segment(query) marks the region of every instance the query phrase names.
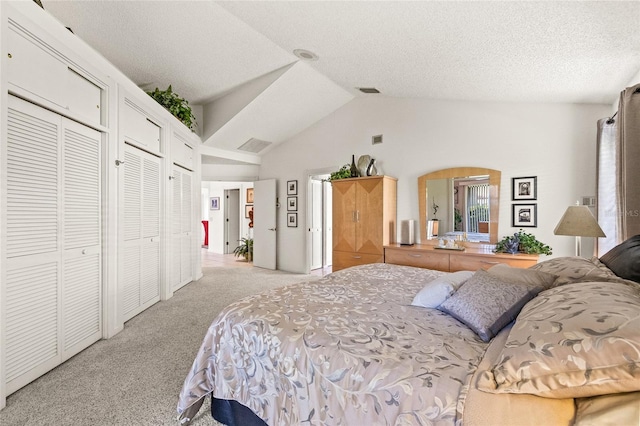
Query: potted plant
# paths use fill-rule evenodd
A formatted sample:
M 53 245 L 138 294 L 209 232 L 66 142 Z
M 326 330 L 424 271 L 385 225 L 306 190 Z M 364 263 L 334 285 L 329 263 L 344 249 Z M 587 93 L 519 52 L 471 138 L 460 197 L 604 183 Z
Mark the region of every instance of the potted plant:
M 333 171 L 330 175 L 329 181 L 337 180 L 341 179 L 350 178 L 351 176 L 350 165 L 348 164 L 343 165 L 338 171 L 334 172 Z
M 520 229 L 518 232 L 513 234 L 513 236 L 507 236 L 497 243 L 494 252 L 504 252 L 514 254 L 519 252 L 529 254 L 539 254 L 552 255 L 552 248 L 536 239 L 534 235 L 527 233 Z
M 234 255 L 237 257 L 244 257 L 250 263 L 253 259 L 253 238 L 241 238 L 240 242 L 241 244 L 234 249 Z
M 167 89 L 162 91 L 156 87 L 154 91 L 146 93 L 149 95 L 172 114 L 177 118 L 191 130 L 193 131 L 195 126 L 197 126 L 196 119 L 192 112 L 187 100 L 181 97 L 172 91 L 172 87 L 170 84 Z

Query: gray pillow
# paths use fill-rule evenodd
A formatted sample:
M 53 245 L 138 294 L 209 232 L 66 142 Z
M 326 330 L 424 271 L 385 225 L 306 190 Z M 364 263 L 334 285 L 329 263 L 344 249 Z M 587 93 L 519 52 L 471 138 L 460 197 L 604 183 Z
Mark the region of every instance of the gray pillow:
M 640 283 L 640 235 L 636 235 L 628 239 L 612 249 L 599 259 L 604 264 L 619 277 Z
M 505 264 L 498 264 L 486 270 L 492 275 L 504 281 L 511 282 L 520 282 L 525 284 L 540 285 L 546 289 L 551 288 L 558 277 L 557 275 L 542 271 L 512 267 Z
M 515 319 L 524 305 L 544 289 L 543 285 L 520 282 L 508 282 L 492 275 L 487 271 L 479 270 L 468 280 L 449 298 L 437 308 L 464 323 L 476 333 L 483 341 L 488 342 L 503 328 Z

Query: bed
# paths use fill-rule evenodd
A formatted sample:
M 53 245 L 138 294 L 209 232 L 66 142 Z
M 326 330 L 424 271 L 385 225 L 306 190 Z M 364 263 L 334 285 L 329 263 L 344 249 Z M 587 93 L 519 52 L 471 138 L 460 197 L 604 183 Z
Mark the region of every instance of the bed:
M 389 264 L 371 264 L 341 270 L 317 280 L 279 288 L 232 303 L 213 322 L 187 376 L 179 397 L 178 418 L 185 425 L 193 420 L 207 395 L 212 397 L 212 416 L 227 425 L 401 425 L 598 424 L 605 419 L 616 419 L 616 424 L 640 425 L 640 235 L 598 259 L 571 257 L 549 259 L 526 270 L 497 265 L 486 271 L 443 272 Z

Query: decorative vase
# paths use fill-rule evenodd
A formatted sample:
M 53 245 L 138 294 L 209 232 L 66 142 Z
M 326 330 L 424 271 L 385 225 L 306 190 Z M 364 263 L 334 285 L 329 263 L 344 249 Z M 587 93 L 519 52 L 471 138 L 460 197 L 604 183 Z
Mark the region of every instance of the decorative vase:
M 355 155 L 352 155 L 352 160 L 350 168 L 350 175 L 353 179 L 353 177 L 358 177 L 359 175 L 359 173 L 355 163 Z
M 377 174 L 377 169 L 375 165 L 375 159 L 372 158 L 367 168 L 366 173 L 367 176 L 376 176 Z

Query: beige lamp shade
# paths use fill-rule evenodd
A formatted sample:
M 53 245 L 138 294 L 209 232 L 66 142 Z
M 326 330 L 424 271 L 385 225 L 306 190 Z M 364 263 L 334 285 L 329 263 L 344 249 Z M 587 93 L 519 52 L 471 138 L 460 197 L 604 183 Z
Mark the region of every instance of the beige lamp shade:
M 592 237 L 605 237 L 605 234 L 598 224 L 594 217 L 587 206 L 570 206 L 567 209 L 554 230 L 554 234 L 558 235 Z
M 555 235 L 575 236 L 575 248 L 576 256 L 581 256 L 581 237 L 605 237 L 605 234 L 600 227 L 591 212 L 587 206 L 576 205 L 568 207 L 554 231 Z

